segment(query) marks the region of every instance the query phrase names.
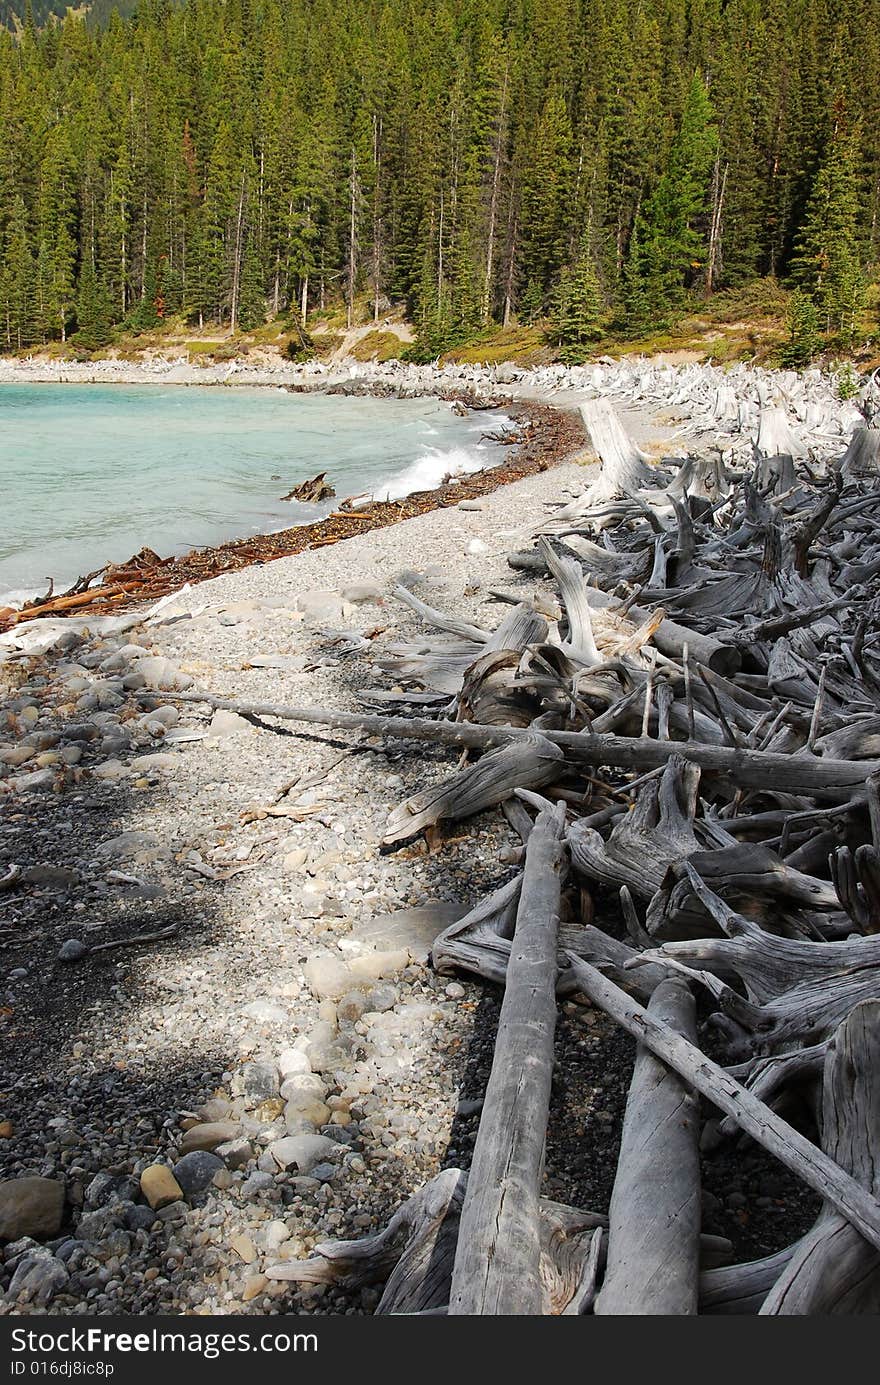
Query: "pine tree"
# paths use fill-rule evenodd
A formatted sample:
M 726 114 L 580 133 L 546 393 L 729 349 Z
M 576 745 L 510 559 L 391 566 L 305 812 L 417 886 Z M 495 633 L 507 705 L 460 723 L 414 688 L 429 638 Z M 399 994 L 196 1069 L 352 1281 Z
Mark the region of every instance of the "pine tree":
M 111 307 L 108 293 L 99 278 L 93 261 L 89 256 L 81 267 L 76 302 L 76 317 L 77 323 L 76 342 L 87 350 L 94 350 L 106 345 L 111 339 Z
M 16 351 L 33 344 L 38 338 L 39 331 L 36 295 L 36 267 L 29 243 L 26 207 L 20 196 L 15 201 L 6 236 L 6 242 L 0 274 L 0 310 L 6 345 Z
M 560 350 L 559 359 L 574 362 L 584 359 L 591 345 L 601 336 L 607 314 L 593 254 L 587 241 L 573 266 L 563 270 L 554 298 L 549 324 L 549 338 Z
M 40 169 L 39 212 L 41 255 L 44 268 L 44 301 L 43 322 L 52 324 L 52 330 L 64 340 L 74 307 L 78 225 L 77 200 L 77 171 L 68 134 L 64 126 L 57 126 L 47 138 L 45 155 Z
M 692 80 L 678 133 L 671 147 L 664 173 L 636 219 L 624 278 L 626 313 L 629 325 L 636 329 L 656 329 L 666 325 L 682 308 L 686 288 L 700 275 L 708 240 L 706 219 L 709 184 L 717 152 L 717 134 L 713 111 L 704 82 L 697 76 Z
M 855 328 L 856 315 L 863 300 L 863 283 L 857 245 L 857 229 L 859 213 L 858 159 L 860 142 L 858 129 L 849 129 L 843 102 L 835 103 L 833 124 L 822 161 L 815 178 L 792 264 L 792 280 L 814 300 L 825 332 L 835 332 L 846 341 L 851 341 Z
M 787 367 L 798 369 L 805 367 L 810 363 L 821 348 L 822 340 L 819 329 L 819 313 L 813 297 L 797 289 L 792 295 L 787 315 L 788 341 L 782 355 L 782 364 Z

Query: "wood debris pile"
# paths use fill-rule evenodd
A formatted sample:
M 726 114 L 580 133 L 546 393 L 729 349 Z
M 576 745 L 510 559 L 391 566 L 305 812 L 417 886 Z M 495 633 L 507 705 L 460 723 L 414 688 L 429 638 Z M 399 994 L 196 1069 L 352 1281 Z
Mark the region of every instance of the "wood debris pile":
M 862 1313 L 880 1309 L 880 711 L 880 543 L 877 528 L 880 433 L 867 416 L 836 463 L 756 448 L 745 467 L 694 457 L 650 468 L 601 399 L 583 409 L 603 469 L 582 496 L 539 523 L 534 546 L 510 556 L 515 571 L 551 577 L 556 592 L 495 593 L 512 608 L 494 632 L 433 609 L 402 588 L 396 594 L 433 629 L 426 639 L 392 647 L 382 663 L 402 691 L 373 690 L 366 702 L 407 716 L 228 703 L 239 710 L 459 745 L 485 753 L 395 809 L 386 828 L 388 846 L 499 804 L 522 840 L 522 872 L 438 937 L 434 967 L 468 972 L 506 986 L 495 1053 L 471 1171 L 447 1170 L 403 1206 L 384 1233 L 360 1242 L 326 1243 L 308 1259 L 275 1267 L 279 1278 L 385 1284 L 378 1312 L 455 1314 Z M 559 996 L 602 1009 L 640 1041 L 609 1217 L 553 1203 L 539 1196 Z M 718 1140 L 742 1129 L 822 1196 L 822 1211 L 813 1229 L 790 1248 L 752 1264 L 718 1264 L 724 1248 L 700 1233 L 699 1145 L 706 1121 Z M 799 1129 L 782 1118 L 796 1092 Z M 758 436 L 779 437 L 779 420 L 769 418 Z M 697 1029 L 697 999 L 712 1015 Z

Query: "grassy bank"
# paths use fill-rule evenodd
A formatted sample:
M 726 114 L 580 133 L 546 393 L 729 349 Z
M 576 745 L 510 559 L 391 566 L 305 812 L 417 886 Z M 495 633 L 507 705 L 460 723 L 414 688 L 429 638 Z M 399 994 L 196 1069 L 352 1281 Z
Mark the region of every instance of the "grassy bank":
M 422 358 L 416 330 L 399 307 L 373 320 L 370 303 L 358 303 L 352 328 L 348 326 L 345 306 L 336 305 L 310 315 L 306 334 L 288 315 L 278 317 L 245 334 L 209 325 L 198 329 L 172 318 L 149 331 L 116 333 L 111 343 L 97 350 L 85 350 L 76 338 L 10 354 L 73 361 L 116 359 L 135 362 L 160 357 L 187 360 L 197 366 L 251 359 L 256 364 L 279 356 L 295 359 L 379 361 Z M 636 355 L 668 358 L 670 363 L 709 362 L 722 365 L 747 362 L 768 367 L 785 365 L 790 341 L 790 294 L 775 280 L 765 279 L 694 303 L 673 325 L 642 335 L 626 334 L 612 324 L 577 356 L 578 360 Z M 545 320 L 499 327 L 495 324 L 440 353 L 441 361 L 491 365 L 509 363 L 528 369 L 574 358 L 554 343 L 551 323 Z M 830 337 L 820 338 L 812 363 L 833 369 L 845 362 L 862 371 L 880 367 L 880 284 L 869 289 L 849 347 Z

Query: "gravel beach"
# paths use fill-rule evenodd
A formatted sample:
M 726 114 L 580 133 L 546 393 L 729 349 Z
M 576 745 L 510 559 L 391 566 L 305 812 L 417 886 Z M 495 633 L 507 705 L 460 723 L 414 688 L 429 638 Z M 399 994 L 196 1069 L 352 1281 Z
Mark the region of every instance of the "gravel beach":
M 588 475 L 582 465 L 566 463 L 471 500 L 336 544 L 225 575 L 184 592 L 147 623 L 134 611 L 102 636 L 81 620 L 46 654 L 0 665 L 4 687 L 0 726 L 0 1016 L 5 1031 L 0 1119 L 1 1314 L 370 1313 L 379 1293 L 290 1284 L 283 1267 L 327 1238 L 360 1236 L 380 1227 L 406 1196 L 446 1165 L 467 1167 L 492 1050 L 498 997 L 486 987 L 435 975 L 426 963 L 432 938 L 473 901 L 511 876 L 518 840 L 496 810 L 387 854 L 379 849 L 387 814 L 405 798 L 455 766 L 451 752 L 257 722 L 162 695 L 192 687 L 225 697 L 357 709 L 364 689 L 391 685 L 376 665 L 388 643 L 424 632 L 417 618 L 390 594 L 401 579 L 426 601 L 486 628 L 498 625 L 506 609 L 489 595 L 496 588 L 522 596 L 541 584 L 510 571 L 505 558 L 550 505 L 580 492 Z M 564 1006 L 546 1176 L 549 1196 L 606 1211 L 633 1047 L 598 1014 L 575 1024 Z M 813 1205 L 785 1174 L 757 1160 L 753 1177 L 720 1161 L 707 1175 L 707 1230 L 735 1238 L 742 1257 L 773 1251 L 809 1216 Z M 648 414 L 626 419 L 641 443 L 662 442 L 665 426 Z M 751 1231 L 748 1212 L 756 1198 L 765 1209 Z

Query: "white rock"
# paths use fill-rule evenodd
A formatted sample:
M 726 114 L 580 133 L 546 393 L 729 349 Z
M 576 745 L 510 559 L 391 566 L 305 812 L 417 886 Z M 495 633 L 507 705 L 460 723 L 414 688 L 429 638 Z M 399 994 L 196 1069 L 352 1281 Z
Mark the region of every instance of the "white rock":
M 300 1134 L 287 1136 L 270 1144 L 267 1151 L 281 1170 L 297 1167 L 302 1173 L 308 1173 L 313 1166 L 329 1158 L 343 1147 L 327 1137 L 315 1134 Z
M 337 999 L 352 988 L 353 981 L 352 974 L 347 964 L 331 954 L 319 954 L 309 959 L 304 968 L 304 973 L 306 981 L 315 996 L 320 999 Z
M 238 714 L 227 710 L 219 709 L 214 712 L 209 728 L 210 734 L 215 737 L 222 738 L 245 735 L 257 735 L 257 728 Z
M 311 1068 L 305 1053 L 301 1049 L 287 1048 L 278 1056 L 277 1065 L 283 1081 L 297 1074 L 311 1074 Z
M 166 656 L 148 656 L 137 659 L 134 671 L 144 679 L 147 687 L 158 690 L 183 691 L 192 686 L 192 678 L 184 674 Z
M 489 552 L 489 547 L 484 541 L 478 538 L 473 538 L 467 544 L 465 550 L 466 554 L 472 556 L 482 555 Z

